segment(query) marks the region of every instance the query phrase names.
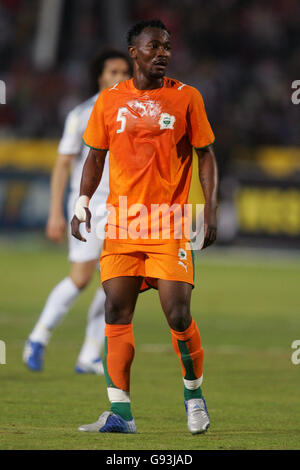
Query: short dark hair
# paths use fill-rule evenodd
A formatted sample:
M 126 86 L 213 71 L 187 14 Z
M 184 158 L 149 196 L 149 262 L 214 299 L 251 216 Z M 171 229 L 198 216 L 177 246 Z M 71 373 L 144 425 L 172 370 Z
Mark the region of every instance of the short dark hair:
M 110 59 L 116 59 L 120 58 L 126 61 L 128 65 L 130 75 L 132 75 L 132 63 L 128 55 L 120 51 L 113 49 L 105 49 L 100 52 L 91 62 L 89 68 L 90 81 L 91 89 L 91 93 L 97 93 L 99 90 L 98 80 L 103 72 L 106 61 Z
M 148 27 L 159 28 L 165 31 L 170 35 L 170 33 L 162 21 L 158 19 L 154 19 L 156 20 L 151 20 L 141 21 L 135 24 L 127 33 L 127 42 L 128 46 L 134 45 L 133 44 L 133 38 L 134 38 L 138 37 L 143 30 Z

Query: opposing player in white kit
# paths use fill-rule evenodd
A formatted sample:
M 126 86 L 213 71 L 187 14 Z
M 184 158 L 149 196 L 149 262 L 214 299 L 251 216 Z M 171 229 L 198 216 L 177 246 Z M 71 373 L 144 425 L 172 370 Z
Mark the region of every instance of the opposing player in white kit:
M 68 228 L 69 258 L 71 265 L 69 276 L 65 278 L 53 289 L 35 326 L 25 344 L 23 359 L 29 369 L 35 371 L 42 371 L 45 348 L 55 327 L 68 311 L 77 297 L 91 279 L 95 271 L 102 248 L 106 218 L 106 201 L 109 190 L 109 183 L 108 158 L 106 161 L 100 186 L 93 198 L 90 209 L 93 214 L 94 223 L 91 231 L 86 238 L 87 242 L 83 243 L 71 236 L 70 229 L 70 224 L 66 222 L 63 211 L 63 203 L 64 195 L 71 168 L 71 189 L 68 204 L 68 214 L 69 222 L 73 215 L 75 204 L 79 191 L 82 170 L 89 148 L 84 145 L 82 137 L 95 102 L 98 97 L 98 93 L 68 113 L 62 138 L 58 148 L 58 157 L 52 173 L 51 184 L 51 198 L 49 214 L 46 232 L 48 237 L 59 244 L 63 240 L 67 223 Z M 90 373 L 103 374 L 103 368 L 100 354 L 104 340 L 104 330 L 105 326 L 104 313 L 105 294 L 101 286 L 96 292 L 88 313 L 88 321 L 84 343 L 81 349 L 75 369 L 79 373 Z M 111 87 L 118 82 L 130 78 L 131 70 L 131 65 L 127 56 L 121 52 L 108 49 L 95 59 L 91 67 L 92 78 L 97 85 L 99 92 L 106 88 Z

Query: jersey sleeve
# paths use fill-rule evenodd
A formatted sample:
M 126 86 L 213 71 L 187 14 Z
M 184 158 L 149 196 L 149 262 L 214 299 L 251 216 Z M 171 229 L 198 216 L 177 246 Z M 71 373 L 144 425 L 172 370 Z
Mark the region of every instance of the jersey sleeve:
M 199 91 L 193 88 L 193 92 L 191 98 L 188 108 L 187 123 L 188 130 L 188 134 L 191 145 L 197 149 L 203 148 L 213 143 L 215 139 L 214 135 L 207 117 L 205 108 L 202 96 Z
M 75 111 L 71 111 L 68 115 L 66 120 L 62 137 L 59 143 L 58 149 L 58 153 L 61 154 L 71 155 L 79 153 L 81 149 L 82 145 L 82 132 L 80 129 L 80 122 L 79 115 Z
M 87 126 L 83 135 L 83 140 L 85 144 L 91 148 L 98 150 L 108 150 L 109 146 L 109 138 L 107 129 L 105 124 L 104 111 L 103 96 L 102 92 L 97 99 L 94 106 L 88 122 Z

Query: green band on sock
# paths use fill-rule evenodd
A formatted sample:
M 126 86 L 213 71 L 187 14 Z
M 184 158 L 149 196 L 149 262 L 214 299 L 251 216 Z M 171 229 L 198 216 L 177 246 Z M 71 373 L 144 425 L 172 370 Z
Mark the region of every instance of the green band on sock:
M 121 416 L 124 420 L 129 421 L 131 421 L 133 418 L 131 410 L 131 405 L 130 403 L 118 402 L 114 402 L 111 404 L 111 408 L 110 411 Z
M 196 398 L 201 398 L 203 397 L 202 392 L 202 390 L 200 386 L 198 388 L 194 390 L 190 390 L 185 387 L 184 388 L 184 399 L 187 400 L 193 399 Z
M 197 378 L 194 371 L 193 365 L 193 361 L 190 355 L 187 345 L 185 341 L 177 340 L 177 342 L 180 352 L 181 356 L 181 360 L 184 366 L 185 371 L 185 375 L 184 378 L 188 380 L 196 380 Z

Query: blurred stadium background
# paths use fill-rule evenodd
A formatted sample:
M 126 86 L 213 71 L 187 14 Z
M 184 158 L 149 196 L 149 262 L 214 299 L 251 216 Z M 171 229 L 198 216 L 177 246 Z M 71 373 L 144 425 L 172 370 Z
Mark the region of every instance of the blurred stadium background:
M 95 408 L 79 400 L 88 393 L 91 403 L 99 400 L 98 378 L 86 377 L 85 385 L 71 372 L 82 336 L 90 288 L 53 339 L 54 348 L 49 348 L 48 374 L 53 382 L 30 376 L 20 362 L 24 340 L 35 322 L 51 287 L 67 273 L 66 245 L 58 248 L 45 240 L 44 230 L 48 212 L 50 175 L 66 115 L 77 104 L 91 95 L 87 65 L 97 52 L 107 45 L 126 51 L 125 31 L 135 22 L 142 19 L 160 18 L 172 32 L 173 58 L 167 74 L 199 88 L 204 97 L 209 118 L 216 136 L 215 148 L 220 170 L 219 234 L 217 244 L 199 256 L 198 262 L 200 286 L 195 289 L 194 307 L 207 349 L 207 388 L 215 420 L 213 433 L 202 441 L 203 448 L 299 448 L 300 436 L 294 421 L 299 415 L 299 368 L 290 363 L 291 342 L 300 336 L 299 310 L 300 200 L 300 106 L 292 103 L 292 82 L 299 78 L 300 49 L 299 36 L 300 3 L 296 0 L 216 0 L 212 2 L 191 0 L 0 0 L 0 79 L 6 84 L 6 101 L 0 105 L 0 249 L 3 280 L 1 284 L 1 321 L 0 338 L 7 342 L 7 366 L 0 366 L 0 373 L 7 379 L 2 386 L 6 413 L 1 413 L 4 428 L 2 448 L 98 448 L 97 442 L 74 434 L 77 425 L 92 417 Z M 151 415 L 150 402 L 160 409 L 158 416 L 165 413 L 163 398 L 155 394 L 163 377 L 154 375 L 161 366 L 161 374 L 169 372 L 170 394 L 180 387 L 177 377 L 178 366 L 167 343 L 168 330 L 162 317 L 156 294 L 149 292 L 138 302 L 141 315 L 136 316 L 137 345 L 138 351 L 134 380 L 138 389 L 136 406 L 142 432 L 146 431 Z M 197 444 L 180 434 L 173 419 L 162 423 L 157 442 L 153 441 L 155 428 L 147 443 L 141 435 L 134 441 L 104 439 L 104 448 L 133 448 L 135 442 L 142 448 L 197 448 Z M 192 202 L 198 202 L 199 184 L 194 176 L 191 191 Z M 14 421 L 20 425 L 25 436 L 14 434 Z M 285 407 L 278 408 L 278 395 L 285 396 Z M 151 382 L 148 388 L 142 391 L 150 376 Z M 61 426 L 62 414 L 67 427 Z M 142 366 L 150 362 L 148 372 Z M 151 364 L 149 353 L 155 353 Z
M 47 216 L 49 193 L 49 174 L 56 155 L 57 141 L 61 135 L 66 114 L 74 106 L 91 95 L 87 66 L 90 60 L 103 46 L 113 46 L 126 51 L 125 33 L 130 25 L 140 19 L 160 17 L 172 32 L 173 58 L 168 74 L 196 87 L 203 93 L 209 117 L 216 135 L 216 149 L 221 175 L 219 244 L 254 245 L 300 247 L 300 119 L 299 107 L 291 102 L 292 82 L 297 79 L 300 58 L 299 27 L 300 4 L 295 0 L 254 1 L 249 3 L 241 0 L 217 0 L 213 2 L 194 0 L 167 1 L 155 0 L 39 0 L 0 0 L 1 43 L 0 47 L 1 79 L 6 83 L 6 104 L 0 106 L 1 139 L 0 144 L 0 215 L 1 231 L 42 230 Z

